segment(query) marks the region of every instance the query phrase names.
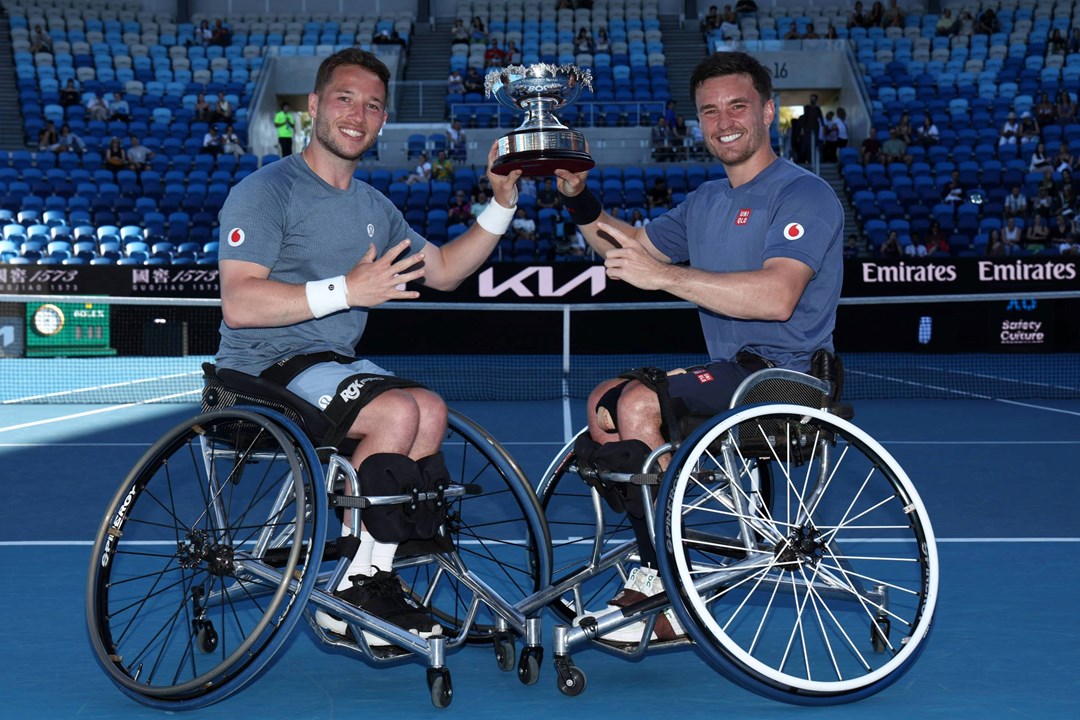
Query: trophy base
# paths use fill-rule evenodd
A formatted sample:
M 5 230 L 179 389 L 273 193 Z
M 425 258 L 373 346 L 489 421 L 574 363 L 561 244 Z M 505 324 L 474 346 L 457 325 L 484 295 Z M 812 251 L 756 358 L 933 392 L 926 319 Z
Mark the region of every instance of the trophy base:
M 555 170 L 560 168 L 575 173 L 591 170 L 595 166 L 595 162 L 588 153 L 579 151 L 551 149 L 519 152 L 497 158 L 492 164 L 491 171 L 496 174 L 505 176 L 516 170 L 521 170 L 524 177 L 553 176 Z

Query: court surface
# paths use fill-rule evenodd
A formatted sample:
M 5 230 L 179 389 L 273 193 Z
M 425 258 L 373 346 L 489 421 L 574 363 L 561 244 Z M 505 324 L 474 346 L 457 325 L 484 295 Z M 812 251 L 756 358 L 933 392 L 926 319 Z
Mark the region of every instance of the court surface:
M 302 622 L 273 665 L 248 688 L 220 704 L 187 714 L 198 718 L 345 718 L 371 713 L 387 717 L 503 718 L 507 716 L 616 719 L 653 717 L 712 718 L 980 718 L 1073 718 L 1080 703 L 1080 624 L 1076 619 L 1080 541 L 1080 401 L 865 401 L 856 402 L 856 424 L 883 443 L 917 484 L 939 539 L 943 582 L 934 629 L 926 651 L 908 675 L 878 695 L 851 705 L 817 708 L 790 706 L 753 695 L 712 671 L 692 650 L 651 654 L 635 664 L 587 648 L 574 652 L 575 663 L 587 674 L 588 688 L 572 699 L 558 693 L 550 660 L 552 617 L 545 617 L 545 657 L 539 684 L 526 688 L 510 673 L 499 673 L 490 647 L 469 647 L 447 657 L 456 695 L 449 709 L 431 707 L 421 664 L 411 663 L 378 668 L 318 646 Z M 91 655 L 84 618 L 84 585 L 91 541 L 106 504 L 129 469 L 153 441 L 197 409 L 193 405 L 30 405 L 0 407 L 0 461 L 5 490 L 0 512 L 0 558 L 6 571 L 0 594 L 5 620 L 5 671 L 0 677 L 0 718 L 151 718 L 174 714 L 137 705 L 112 686 Z M 479 403 L 452 404 L 493 433 L 525 469 L 534 485 L 565 438 L 567 413 L 559 402 Z M 582 403 L 571 403 L 569 419 L 583 419 Z

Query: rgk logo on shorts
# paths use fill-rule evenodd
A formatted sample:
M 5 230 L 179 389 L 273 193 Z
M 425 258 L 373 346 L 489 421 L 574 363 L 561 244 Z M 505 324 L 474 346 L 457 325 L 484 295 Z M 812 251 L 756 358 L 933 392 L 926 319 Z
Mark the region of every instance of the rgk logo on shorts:
M 692 371 L 699 381 L 699 383 L 705 384 L 704 383 L 712 382 L 715 378 L 706 370 L 702 369 Z
M 736 225 L 741 226 L 747 224 L 752 212 L 751 208 L 744 208 L 739 210 L 735 223 Z
M 383 378 L 375 377 L 360 379 L 356 380 L 344 389 L 339 396 L 343 401 L 347 402 L 355 400 L 359 397 L 362 390 L 365 385 L 370 382 L 379 382 Z

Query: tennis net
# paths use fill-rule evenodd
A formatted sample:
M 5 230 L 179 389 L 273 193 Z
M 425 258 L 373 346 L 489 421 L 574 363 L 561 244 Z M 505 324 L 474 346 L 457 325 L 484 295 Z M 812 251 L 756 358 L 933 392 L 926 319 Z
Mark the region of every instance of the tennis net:
M 450 400 L 530 400 L 586 397 L 597 383 L 635 366 L 682 367 L 706 362 L 696 310 L 685 303 L 546 304 L 415 302 L 390 304 L 374 311 L 358 353 L 401 376 L 420 381 Z M 845 399 L 875 398 L 1080 398 L 1080 291 L 1015 296 L 991 295 L 848 298 L 842 300 L 834 339 L 846 369 Z M 0 295 L 0 403 L 90 403 L 197 402 L 202 386 L 202 363 L 213 361 L 221 318 L 219 301 L 210 299 Z

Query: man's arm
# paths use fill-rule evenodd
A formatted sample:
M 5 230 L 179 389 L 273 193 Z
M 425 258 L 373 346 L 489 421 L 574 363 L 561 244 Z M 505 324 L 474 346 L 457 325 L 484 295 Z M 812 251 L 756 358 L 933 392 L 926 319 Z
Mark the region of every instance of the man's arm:
M 317 315 L 309 301 L 310 296 L 325 297 L 325 293 L 340 293 L 337 310 L 355 307 L 373 307 L 391 300 L 416 299 L 420 293 L 403 289 L 404 283 L 423 277 L 424 271 L 418 264 L 424 260 L 424 253 L 418 253 L 398 261 L 393 261 L 407 246 L 408 241 L 403 241 L 379 258 L 375 259 L 375 249 L 372 245 L 359 263 L 343 278 L 344 290 L 329 278 L 311 283 L 291 284 L 269 279 L 270 268 L 249 261 L 223 260 L 219 263 L 220 288 L 224 322 L 231 328 L 256 327 L 281 327 L 321 317 L 323 313 Z
M 594 221 L 576 224 L 589 246 L 605 259 L 610 251 L 619 247 L 612 234 L 604 230 L 601 226 L 615 229 L 620 233 L 633 239 L 646 250 L 652 258 L 661 263 L 670 263 L 670 259 L 654 247 L 647 235 L 644 226 L 637 228 L 624 221 L 616 219 L 602 210 L 600 214 Z M 564 205 L 572 204 L 574 198 L 588 191 L 586 185 L 587 172 L 577 174 L 561 169 L 556 169 L 553 173 L 557 176 L 558 190 L 564 197 Z
M 440 247 L 430 243 L 425 246 L 424 282 L 426 286 L 440 290 L 452 290 L 473 273 L 488 259 L 501 237 L 510 226 L 516 208 L 518 195 L 516 185 L 522 171 L 516 170 L 504 176 L 491 172 L 491 164 L 496 159 L 497 141 L 489 149 L 487 177 L 492 186 L 493 196 L 492 204 L 479 215 L 476 222 L 464 233 L 451 242 Z
M 608 277 L 624 281 L 641 289 L 660 290 L 727 317 L 750 320 L 785 321 L 789 319 L 815 272 L 806 264 L 790 258 L 771 258 L 766 260 L 760 270 L 724 273 L 712 272 L 658 261 L 652 254 L 657 252 L 651 243 L 647 246 L 613 226 L 598 222 L 599 230 L 612 236 L 621 246 L 606 253 L 605 266 Z

